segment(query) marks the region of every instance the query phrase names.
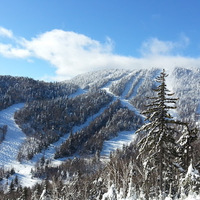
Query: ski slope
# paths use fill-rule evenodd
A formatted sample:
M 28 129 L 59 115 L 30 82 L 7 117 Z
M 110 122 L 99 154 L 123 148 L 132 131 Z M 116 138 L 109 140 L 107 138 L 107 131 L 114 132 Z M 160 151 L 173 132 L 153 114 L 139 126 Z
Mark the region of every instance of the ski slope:
M 135 132 L 133 131 L 121 131 L 123 132 L 119 132 L 117 137 L 111 139 L 103 142 L 103 148 L 101 154 L 103 156 L 108 157 L 112 151 L 115 151 L 116 149 L 120 149 L 124 146 L 122 145 L 127 145 L 131 143 L 136 137 Z M 144 121 L 144 116 L 142 116 L 138 110 L 126 99 L 126 96 L 131 89 L 132 85 L 131 82 L 135 79 L 131 79 L 131 81 L 129 81 L 125 88 L 122 96 L 117 96 L 113 93 L 110 91 L 109 87 L 112 83 L 112 81 L 111 81 L 105 85 L 102 89 L 106 91 L 108 93 L 113 96 L 115 102 L 118 98 L 119 99 L 122 105 L 132 111 L 137 115 L 141 117 Z M 132 96 L 137 94 L 138 84 L 137 85 L 137 89 L 134 89 Z M 140 83 L 141 85 L 141 82 Z
M 112 151 L 115 151 L 116 149 L 120 149 L 125 145 L 127 145 L 131 143 L 136 137 L 135 132 L 133 131 L 121 131 L 123 132 L 119 132 L 117 137 L 114 138 L 104 142 L 103 147 L 101 154 L 101 156 L 105 156 L 108 157 Z
M 0 167 L 10 170 L 13 167 L 16 173 L 16 174 L 10 177 L 8 181 L 8 183 L 13 179 L 14 179 L 16 175 L 18 176 L 20 184 L 23 186 L 30 186 L 30 187 L 36 184 L 39 180 L 37 179 L 33 179 L 31 173 L 31 169 L 33 168 L 34 164 L 34 163 L 29 162 L 25 162 L 21 163 L 17 161 L 17 156 L 20 145 L 23 143 L 26 138 L 25 134 L 24 134 L 15 122 L 14 118 L 14 114 L 17 110 L 22 109 L 24 105 L 25 104 L 21 103 L 20 104 L 16 104 L 11 106 L 4 110 L 0 111 L 0 126 L 7 125 L 8 129 L 6 134 L 5 139 L 0 145 Z M 6 182 L 6 180 L 3 181 Z
M 15 159 L 16 161 L 17 153 L 18 155 L 18 150 L 20 146 L 25 139 L 26 137 L 25 135 L 14 121 L 14 113 L 18 110 L 24 106 L 24 104 L 16 104 L 14 105 L 1 111 L 0 112 L 0 126 L 7 125 L 8 127 L 7 133 L 6 134 L 5 139 L 0 145 L 0 166 L 3 167 L 10 166 Z

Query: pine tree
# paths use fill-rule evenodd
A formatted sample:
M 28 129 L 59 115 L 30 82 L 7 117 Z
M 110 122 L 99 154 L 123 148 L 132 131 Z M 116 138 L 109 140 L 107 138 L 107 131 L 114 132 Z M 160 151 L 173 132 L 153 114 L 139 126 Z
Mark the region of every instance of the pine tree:
M 174 121 L 169 111 L 176 108 L 174 105 L 178 99 L 170 97 L 174 94 L 168 92 L 169 91 L 166 86 L 166 77 L 168 76 L 164 69 L 156 80 L 160 85 L 154 90 L 157 94 L 157 96 L 149 98 L 152 102 L 147 105 L 147 110 L 142 113 L 146 116 L 148 123 L 142 126 L 136 133 L 142 132 L 146 135 L 140 140 L 139 145 L 139 156 L 141 156 L 143 160 L 143 164 L 145 173 L 144 188 L 146 195 L 146 200 L 151 196 L 159 196 L 157 195 L 165 196 L 165 193 L 168 193 L 170 189 L 169 183 L 172 183 L 173 179 L 173 173 L 174 169 L 173 160 L 177 156 L 176 149 L 176 143 L 174 138 L 174 134 L 177 133 L 173 125 L 179 122 Z

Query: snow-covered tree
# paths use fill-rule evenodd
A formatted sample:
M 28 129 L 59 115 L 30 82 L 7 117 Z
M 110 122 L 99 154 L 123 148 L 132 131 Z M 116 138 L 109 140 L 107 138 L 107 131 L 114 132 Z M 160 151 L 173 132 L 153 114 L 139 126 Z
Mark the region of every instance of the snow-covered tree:
M 173 163 L 174 160 L 177 155 L 176 148 L 176 144 L 174 136 L 176 131 L 173 124 L 179 123 L 174 120 L 169 111 L 176 108 L 174 104 L 175 104 L 177 99 L 170 97 L 174 94 L 168 92 L 169 91 L 166 86 L 166 79 L 167 75 L 164 69 L 156 80 L 159 85 L 154 90 L 157 94 L 157 96 L 149 98 L 151 101 L 151 103 L 147 105 L 147 109 L 143 113 L 146 117 L 148 123 L 142 126 L 136 133 L 142 132 L 145 136 L 140 140 L 139 145 L 139 156 L 141 156 L 143 160 L 143 164 L 145 173 L 144 188 L 146 195 L 147 200 L 151 195 L 154 196 L 159 194 L 165 197 L 165 193 L 169 194 L 170 187 L 169 183 L 173 184 L 174 179 L 173 172 L 175 171 L 175 167 Z

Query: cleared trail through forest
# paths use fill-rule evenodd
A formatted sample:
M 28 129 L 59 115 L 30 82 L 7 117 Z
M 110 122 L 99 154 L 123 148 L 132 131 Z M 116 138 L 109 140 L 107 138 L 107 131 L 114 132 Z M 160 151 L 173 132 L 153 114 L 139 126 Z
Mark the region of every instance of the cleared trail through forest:
M 31 170 L 34 164 L 30 162 L 26 162 L 20 163 L 17 159 L 19 148 L 26 138 L 26 136 L 15 122 L 14 117 L 14 113 L 18 110 L 24 107 L 24 103 L 20 103 L 22 104 L 15 104 L 1 111 L 0 112 L 0 124 L 1 126 L 6 125 L 8 126 L 7 132 L 4 140 L 0 145 L 0 167 L 10 170 L 13 167 L 16 173 L 16 174 L 12 176 L 7 180 L 3 180 L 3 182 L 9 181 L 7 182 L 10 183 L 15 177 L 17 175 L 22 186 L 32 186 L 36 184 L 39 180 L 37 179 L 33 179 L 31 174 Z
M 131 143 L 136 137 L 135 132 L 133 131 L 121 131 L 123 132 L 119 132 L 117 137 L 114 138 L 106 141 L 104 141 L 103 148 L 101 155 L 102 156 L 108 157 L 112 151 L 117 150 L 115 149 L 121 148 L 124 146 L 122 145 L 127 145 Z M 116 99 L 120 100 L 121 104 L 125 107 L 132 111 L 137 115 L 144 119 L 144 115 L 143 117 L 138 110 L 126 99 L 125 100 L 126 94 L 130 91 L 131 85 L 132 85 L 130 81 L 126 85 L 124 89 L 125 92 L 124 92 L 122 96 L 117 96 L 109 90 L 109 86 L 113 83 L 112 82 L 111 80 L 109 83 L 108 82 L 104 88 L 101 88 L 114 97 L 114 101 L 118 100 Z M 135 91 L 134 95 L 137 95 L 137 92 Z M 131 79 L 132 81 L 135 79 Z M 139 87 L 138 85 L 137 88 Z M 141 85 L 141 82 L 140 83 Z
M 14 117 L 14 113 L 18 110 L 24 106 L 24 104 L 16 104 L 14 105 L 1 111 L 0 112 L 0 126 L 8 125 L 7 126 L 7 132 L 3 141 L 0 145 L 0 166 L 2 167 L 6 166 L 10 166 L 13 161 L 16 160 L 18 152 L 18 150 L 23 141 L 24 141 L 26 137 L 25 135 L 18 126 L 15 122 Z

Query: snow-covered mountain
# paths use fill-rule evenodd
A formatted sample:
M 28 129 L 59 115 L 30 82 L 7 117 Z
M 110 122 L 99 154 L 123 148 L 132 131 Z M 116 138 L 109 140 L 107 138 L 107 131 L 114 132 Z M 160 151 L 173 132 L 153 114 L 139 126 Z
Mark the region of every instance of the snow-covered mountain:
M 79 158 L 86 158 L 100 155 L 102 159 L 108 158 L 111 151 L 121 148 L 137 139 L 134 133 L 144 122 L 144 116 L 140 113 L 145 110 L 145 106 L 150 100 L 146 97 L 151 97 L 155 95 L 154 90 L 158 84 L 154 80 L 160 73 L 162 69 L 131 70 L 117 69 L 91 72 L 77 76 L 70 80 L 59 83 L 48 83 L 36 81 L 28 78 L 4 76 L 0 76 L 0 128 L 7 126 L 6 134 L 2 139 L 0 146 L 0 165 L 3 169 L 1 173 L 2 187 L 4 191 L 9 191 L 9 185 L 18 177 L 21 186 L 33 186 L 36 182 L 40 183 L 45 178 L 38 174 L 37 168 L 41 167 L 42 163 L 46 163 L 46 166 L 60 166 L 66 159 L 78 157 Z M 166 80 L 168 88 L 173 92 L 175 97 L 180 98 L 177 102 L 177 109 L 172 113 L 173 117 L 185 121 L 189 121 L 199 126 L 200 122 L 200 81 L 200 70 L 195 68 L 191 69 L 180 68 L 176 68 L 172 71 L 166 71 L 169 75 Z M 14 169 L 14 173 L 9 172 Z
M 153 96 L 152 88 L 156 87 L 155 79 L 159 74 L 162 69 L 156 69 L 142 70 L 108 70 L 92 72 L 80 75 L 67 82 L 77 85 L 81 88 L 87 90 L 102 89 L 106 89 L 107 92 L 127 100 L 132 103 L 132 105 L 140 111 L 144 109 L 144 105 L 146 104 L 146 97 Z M 186 119 L 191 119 L 191 114 L 195 122 L 199 120 L 199 107 L 200 102 L 199 98 L 200 94 L 200 86 L 199 88 L 200 80 L 200 68 L 192 68 L 188 69 L 184 68 L 178 68 L 178 67 L 172 70 L 165 70 L 169 75 L 166 80 L 167 86 L 169 90 L 175 93 L 175 97 L 179 98 L 177 105 L 177 116 Z

